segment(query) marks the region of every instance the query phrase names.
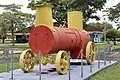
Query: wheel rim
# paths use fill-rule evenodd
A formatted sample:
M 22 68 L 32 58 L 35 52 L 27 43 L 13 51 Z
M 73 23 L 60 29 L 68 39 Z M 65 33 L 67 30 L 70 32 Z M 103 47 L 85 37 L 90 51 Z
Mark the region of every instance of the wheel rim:
M 68 69 L 68 56 L 66 51 L 59 51 L 56 56 L 56 62 L 55 60 L 56 66 L 56 71 L 60 74 L 66 74 Z
M 33 52 L 29 49 L 24 51 L 23 51 L 21 55 L 20 56 L 20 68 L 25 72 L 31 72 L 33 70 L 35 62 L 35 56 Z
M 94 64 L 96 56 L 96 47 L 94 43 L 90 41 L 91 42 L 88 42 L 86 49 L 86 60 L 88 64 Z

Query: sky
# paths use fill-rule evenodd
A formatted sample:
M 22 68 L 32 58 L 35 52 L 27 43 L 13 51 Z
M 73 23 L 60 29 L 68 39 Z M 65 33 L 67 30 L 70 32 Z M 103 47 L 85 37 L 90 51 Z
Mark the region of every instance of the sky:
M 27 6 L 29 2 L 28 0 L 0 0 L 0 4 L 6 5 L 7 4 L 14 4 L 12 3 L 18 4 L 22 4 L 23 5 L 22 12 L 29 13 L 30 13 L 34 14 L 35 12 L 36 11 L 32 11 L 32 10 L 27 8 Z M 0 9 L 0 13 L 3 11 L 1 7 Z
M 96 14 L 101 18 L 100 21 L 96 21 L 95 19 L 90 19 L 88 22 L 88 23 L 93 22 L 107 22 L 112 24 L 114 28 L 117 28 L 116 24 L 113 22 L 109 21 L 107 17 L 104 17 L 102 16 L 107 14 L 105 12 L 101 12 L 107 8 L 110 8 L 116 5 L 120 2 L 120 0 L 107 0 L 107 3 L 105 3 L 104 9 L 100 10 L 102 11 L 97 11 L 97 13 Z
M 29 13 L 34 14 L 35 12 L 36 11 L 31 11 L 33 10 L 27 8 L 28 2 L 29 4 L 28 0 L 0 0 L 0 4 L 6 5 L 7 4 L 14 4 L 12 3 L 18 4 L 22 4 L 23 6 L 22 10 L 20 10 L 26 13 Z M 106 17 L 105 21 L 103 15 L 107 14 L 101 11 L 97 11 L 97 15 L 102 18 L 101 19 L 101 20 L 97 22 L 104 22 L 104 21 L 108 22 L 112 24 L 114 28 L 117 28 L 116 24 L 114 22 L 110 22 Z M 107 3 L 105 4 L 104 9 L 107 8 L 109 8 L 116 5 L 116 4 L 120 2 L 120 0 L 107 0 Z M 96 22 L 96 20 L 92 19 L 90 19 L 88 23 L 92 22 Z M 0 8 L 0 13 L 3 12 L 2 8 Z

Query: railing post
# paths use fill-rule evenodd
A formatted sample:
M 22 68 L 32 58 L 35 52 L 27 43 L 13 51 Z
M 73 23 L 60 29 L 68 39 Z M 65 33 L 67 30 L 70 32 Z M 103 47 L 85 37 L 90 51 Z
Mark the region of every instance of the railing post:
M 100 59 L 99 50 L 99 46 L 97 46 L 97 53 L 98 65 L 98 69 L 100 69 Z
M 81 58 L 81 77 L 83 77 L 83 73 L 84 75 L 83 70 L 83 49 L 80 50 Z
M 13 75 L 13 56 L 14 52 L 13 54 L 13 48 L 11 48 L 11 76 L 10 80 L 13 80 L 14 76 Z
M 104 49 L 104 66 L 106 66 L 106 46 Z
M 68 64 L 69 68 L 69 80 L 71 80 L 71 76 L 70 78 L 71 75 L 70 68 L 71 70 L 70 65 L 70 50 L 68 53 L 68 58 L 69 66 Z
M 90 72 L 92 72 L 92 63 L 91 65 L 92 61 L 91 58 L 92 60 L 92 46 L 90 46 Z
M 113 52 L 112 53 L 113 49 L 111 44 L 110 49 L 110 54 L 114 53 Z M 111 62 L 111 58 L 113 58 L 113 57 L 112 55 L 109 61 L 110 64 Z
M 39 80 L 41 80 L 41 55 L 42 53 L 43 52 L 39 51 Z

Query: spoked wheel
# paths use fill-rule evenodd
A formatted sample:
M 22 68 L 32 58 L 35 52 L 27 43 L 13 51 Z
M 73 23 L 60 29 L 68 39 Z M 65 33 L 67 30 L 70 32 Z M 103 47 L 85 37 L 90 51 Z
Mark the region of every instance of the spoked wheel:
M 59 51 L 56 56 L 56 62 L 55 60 L 56 67 L 56 71 L 59 73 L 57 74 L 62 74 L 62 75 L 67 73 L 68 67 L 68 55 L 66 51 Z
M 96 56 L 96 47 L 94 43 L 94 42 L 89 41 L 86 48 L 86 58 L 87 64 L 94 64 Z
M 33 52 L 29 49 L 24 51 L 23 51 L 21 55 L 20 56 L 20 67 L 25 73 L 30 72 L 33 70 L 35 63 L 35 56 Z

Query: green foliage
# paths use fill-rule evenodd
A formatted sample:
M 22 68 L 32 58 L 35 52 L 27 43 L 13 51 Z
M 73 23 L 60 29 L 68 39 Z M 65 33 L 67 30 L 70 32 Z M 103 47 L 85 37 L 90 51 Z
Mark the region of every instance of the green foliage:
M 1 26 L 0 24 L 1 30 L 4 30 L 3 32 L 1 31 L 1 34 L 5 35 L 5 33 L 10 32 L 12 34 L 12 38 L 14 42 L 14 32 L 18 30 L 20 30 L 27 27 L 31 25 L 33 25 L 34 19 L 34 15 L 29 14 L 27 13 L 23 13 L 20 11 L 21 7 L 21 5 L 10 4 L 12 5 L 7 5 L 3 6 L 3 9 L 6 11 L 1 14 L 0 15 L 0 20 Z
M 108 30 L 107 30 L 106 34 L 106 38 L 111 39 L 109 40 L 113 41 L 114 45 L 116 45 L 116 38 L 120 38 L 120 32 L 115 29 L 110 29 Z
M 117 26 L 117 30 L 120 29 L 120 24 L 117 24 L 118 28 Z
M 109 8 L 109 12 L 108 16 L 110 16 L 108 18 L 112 21 L 113 21 L 117 23 L 120 19 L 120 1 L 117 5 L 112 8 Z
M 120 1 L 117 5 L 112 8 L 109 8 L 108 13 L 109 13 L 108 16 L 110 17 L 108 17 L 110 20 L 115 22 L 116 24 L 117 22 L 117 26 L 120 27 Z
M 109 29 L 108 31 L 107 29 L 106 36 L 106 37 L 110 39 L 119 38 L 120 36 L 119 32 L 120 34 L 120 32 L 115 29 Z
M 62 23 L 64 21 L 66 21 L 67 13 L 68 11 L 75 10 L 82 11 L 83 13 L 84 18 L 84 22 L 88 21 L 89 18 L 94 18 L 98 20 L 99 20 L 99 17 L 97 15 L 93 15 L 94 12 L 95 14 L 97 10 L 101 10 L 102 9 L 104 4 L 105 4 L 106 0 L 29 0 L 30 2 L 28 6 L 30 8 L 35 9 L 35 4 L 39 4 L 46 3 L 52 4 L 54 6 L 53 9 L 53 17 L 57 22 Z
M 119 74 L 120 76 L 120 62 L 117 62 L 117 63 L 110 67 L 101 71 L 97 73 L 93 76 L 92 76 L 90 80 L 119 80 L 120 78 Z
M 0 64 L 0 69 L 1 67 L 0 72 L 0 73 L 5 72 L 6 72 L 6 64 L 4 63 L 2 64 Z M 14 62 L 13 65 L 14 65 L 14 69 L 19 69 L 20 67 L 19 68 L 19 63 L 18 62 Z M 9 62 L 9 68 L 11 71 L 12 65 L 11 67 L 11 62 Z
M 7 26 L 9 25 L 5 24 L 6 21 L 2 15 L 0 15 L 0 33 L 2 36 L 0 37 L 5 37 L 6 35 L 6 33 L 8 30 Z M 2 26 L 3 26 L 3 27 L 2 28 Z
M 9 5 L 5 5 L 3 6 L 4 10 L 5 10 L 9 12 L 19 12 L 20 8 L 21 10 L 22 5 L 11 4 Z
M 30 14 L 26 13 L 23 13 L 19 10 L 21 9 L 21 5 L 20 5 L 10 4 L 12 5 L 7 5 L 2 8 L 5 10 L 7 10 L 1 14 L 2 18 L 3 21 L 4 19 L 5 23 L 7 23 L 9 25 L 9 29 L 17 30 L 16 29 L 16 28 L 19 29 L 27 27 L 28 25 L 32 25 L 34 20 L 33 16 L 34 18 L 34 16 Z
M 91 22 L 93 23 L 89 23 L 88 26 L 89 27 L 99 28 L 103 30 L 104 28 L 105 26 L 106 28 L 106 30 L 111 29 L 113 28 L 112 24 L 106 22 L 100 23 L 99 22 L 95 23 Z

